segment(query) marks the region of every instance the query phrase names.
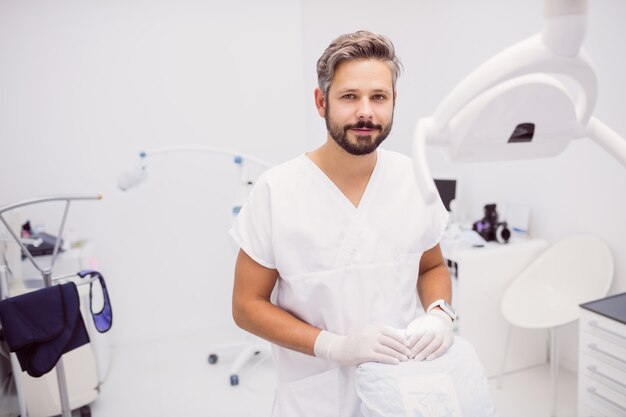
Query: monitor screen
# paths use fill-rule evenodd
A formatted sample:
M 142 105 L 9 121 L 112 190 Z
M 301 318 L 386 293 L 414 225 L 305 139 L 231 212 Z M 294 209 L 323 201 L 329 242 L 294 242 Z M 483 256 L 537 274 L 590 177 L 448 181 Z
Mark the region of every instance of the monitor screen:
M 435 184 L 441 199 L 447 211 L 451 211 L 450 206 L 450 202 L 455 199 L 456 195 L 456 180 L 452 179 L 434 179 Z

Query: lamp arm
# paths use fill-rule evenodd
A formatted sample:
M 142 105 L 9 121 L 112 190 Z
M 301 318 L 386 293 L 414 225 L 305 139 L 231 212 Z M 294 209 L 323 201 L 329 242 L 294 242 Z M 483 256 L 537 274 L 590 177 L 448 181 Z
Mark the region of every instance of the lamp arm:
M 184 152 L 200 152 L 222 154 L 241 158 L 244 160 L 250 161 L 266 168 L 273 166 L 271 164 L 263 160 L 250 155 L 240 153 L 234 150 L 222 148 L 202 146 L 172 146 L 170 147 L 164 147 L 140 152 L 140 158 L 144 159 L 150 156 L 161 154 Z
M 588 137 L 598 144 L 619 161 L 626 168 L 626 140 L 617 133 L 595 117 L 592 117 L 587 128 Z
M 426 204 L 432 204 L 435 200 L 437 195 L 437 191 L 431 174 L 426 156 L 426 145 L 430 138 L 433 126 L 433 122 L 432 118 L 422 118 L 417 121 L 414 133 L 412 153 L 414 172 L 419 190 Z
M 579 52 L 585 37 L 587 24 L 588 0 L 545 0 L 544 5 L 544 20 L 541 35 L 541 39 L 546 48 L 556 55 L 572 57 L 576 56 Z
M 188 153 L 199 152 L 225 155 L 233 157 L 233 162 L 239 167 L 240 183 L 245 186 L 252 184 L 248 177 L 247 166 L 246 162 L 251 162 L 260 166 L 266 169 L 273 165 L 266 161 L 247 154 L 243 154 L 231 149 L 203 146 L 171 146 L 142 151 L 139 153 L 140 161 L 136 166 L 121 174 L 118 180 L 118 186 L 122 191 L 126 191 L 145 181 L 147 176 L 147 161 L 149 157 L 159 155 L 174 153 Z

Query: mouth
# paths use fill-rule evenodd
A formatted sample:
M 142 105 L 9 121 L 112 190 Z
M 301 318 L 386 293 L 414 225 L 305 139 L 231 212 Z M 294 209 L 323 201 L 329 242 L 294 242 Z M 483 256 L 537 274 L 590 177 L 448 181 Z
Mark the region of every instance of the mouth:
M 368 136 L 372 134 L 372 132 L 376 129 L 360 128 L 353 128 L 349 130 L 351 131 L 358 136 Z
M 355 135 L 359 137 L 371 137 L 375 131 L 382 131 L 382 125 L 375 124 L 370 121 L 358 121 L 360 122 L 350 125 L 344 127 L 345 131 L 350 131 Z

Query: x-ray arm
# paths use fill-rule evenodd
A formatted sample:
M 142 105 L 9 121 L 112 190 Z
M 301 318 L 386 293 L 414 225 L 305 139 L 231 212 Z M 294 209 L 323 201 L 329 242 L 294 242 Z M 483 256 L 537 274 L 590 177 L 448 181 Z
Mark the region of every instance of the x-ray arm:
M 612 155 L 626 167 L 626 140 L 617 133 L 595 117 L 592 117 L 589 123 L 587 136 Z

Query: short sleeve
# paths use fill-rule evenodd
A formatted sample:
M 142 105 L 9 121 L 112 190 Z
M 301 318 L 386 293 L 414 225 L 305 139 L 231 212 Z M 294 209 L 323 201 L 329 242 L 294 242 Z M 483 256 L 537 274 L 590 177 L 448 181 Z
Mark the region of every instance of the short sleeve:
M 422 244 L 422 252 L 430 249 L 437 245 L 440 241 L 447 226 L 449 214 L 440 198 L 438 196 L 436 200 L 433 204 L 426 206 L 426 219 L 427 223 L 426 227 L 426 231 L 423 237 Z
M 272 242 L 272 224 L 270 191 L 269 184 L 261 176 L 250 193 L 235 220 L 229 232 L 230 235 L 245 253 L 259 264 L 267 268 L 276 269 L 275 265 L 274 252 Z

